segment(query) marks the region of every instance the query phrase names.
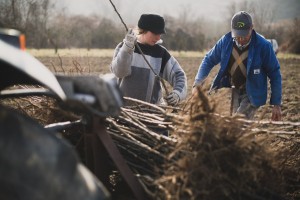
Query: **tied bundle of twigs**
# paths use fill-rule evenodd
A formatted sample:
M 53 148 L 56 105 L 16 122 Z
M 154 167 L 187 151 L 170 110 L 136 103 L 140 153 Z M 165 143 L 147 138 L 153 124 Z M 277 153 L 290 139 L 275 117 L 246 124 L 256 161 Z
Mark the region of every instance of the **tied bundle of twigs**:
M 185 110 L 166 107 L 167 109 L 133 99 L 128 98 L 124 100 L 132 102 L 131 106 L 122 108 L 120 116 L 106 119 L 108 132 L 111 136 L 125 159 L 144 187 L 151 199 L 281 199 L 286 197 L 292 199 L 298 198 L 300 194 L 299 179 L 300 159 L 299 155 L 300 149 L 299 141 L 300 137 L 299 130 L 300 125 L 296 122 L 283 122 L 249 121 L 237 117 L 226 117 L 214 113 L 214 107 L 208 101 L 205 95 L 200 90 L 198 95 L 185 105 Z M 55 101 L 47 98 L 30 97 L 14 100 L 12 106 L 28 113 L 31 117 L 36 118 L 42 123 L 52 123 L 58 120 L 75 120 L 77 116 L 62 114 Z M 83 156 L 82 136 L 83 132 L 77 133 L 77 129 L 64 132 L 65 136 L 75 144 L 80 155 Z
M 167 158 L 166 156 L 172 152 L 177 142 L 175 138 L 168 136 L 169 132 L 174 129 L 174 121 L 175 119 L 174 114 L 168 114 L 165 110 L 158 106 L 130 98 L 125 98 L 126 100 L 131 102 L 131 106 L 125 107 L 121 109 L 121 114 L 117 117 L 105 119 L 108 123 L 108 132 L 112 137 L 121 152 L 128 163 L 135 172 L 141 175 L 146 175 L 154 178 L 157 174 L 163 174 L 162 167 Z
M 189 103 L 188 108 L 178 113 L 171 113 L 157 106 L 129 98 L 126 99 L 132 101 L 137 105 L 123 108 L 120 117 L 107 119 L 110 125 L 108 129 L 123 155 L 144 186 L 151 199 L 266 199 L 280 199 L 287 194 L 288 179 L 282 170 L 283 161 L 275 147 L 273 142 L 281 138 L 276 132 L 276 126 L 280 124 L 275 122 L 264 122 L 248 121 L 238 117 L 225 117 L 214 113 L 214 107 L 210 105 L 205 95 L 199 90 L 199 96 Z M 160 134 L 167 130 L 170 132 L 171 139 Z M 286 129 L 294 123 L 286 123 Z M 268 126 L 273 128 L 267 133 Z M 285 134 L 290 131 L 284 131 L 279 134 Z M 294 173 L 295 169 L 288 171 Z

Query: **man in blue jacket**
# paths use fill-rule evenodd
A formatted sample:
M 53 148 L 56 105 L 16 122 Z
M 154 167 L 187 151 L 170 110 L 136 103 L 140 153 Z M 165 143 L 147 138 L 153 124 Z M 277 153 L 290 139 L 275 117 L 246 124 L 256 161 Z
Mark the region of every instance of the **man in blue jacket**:
M 269 77 L 271 89 L 270 104 L 273 105 L 272 116 L 272 120 L 277 121 L 281 120 L 281 108 L 282 88 L 280 66 L 272 47 L 270 43 L 261 35 L 254 31 L 251 15 L 244 11 L 240 11 L 234 15 L 231 21 L 231 31 L 222 37 L 211 50 L 207 53 L 202 62 L 197 73 L 193 87 L 193 95 L 196 91 L 195 86 L 202 85 L 205 79 L 208 75 L 213 67 L 220 63 L 220 69 L 213 82 L 211 88 L 213 90 L 225 87 L 233 88 L 232 98 L 233 106 L 233 112 L 245 115 L 246 118 L 253 119 L 255 112 L 258 108 L 266 103 L 267 97 L 267 87 L 268 89 L 267 77 Z

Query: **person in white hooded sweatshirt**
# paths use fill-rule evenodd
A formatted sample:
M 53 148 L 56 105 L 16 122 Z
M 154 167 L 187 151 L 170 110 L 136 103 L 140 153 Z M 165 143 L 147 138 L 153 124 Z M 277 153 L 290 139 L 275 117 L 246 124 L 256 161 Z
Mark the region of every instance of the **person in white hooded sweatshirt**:
M 153 14 L 142 14 L 138 22 L 138 32 L 136 33 L 131 29 L 129 29 L 123 41 L 117 45 L 110 68 L 111 72 L 115 74 L 118 79 L 119 86 L 124 96 L 133 98 L 155 104 L 159 104 L 165 100 L 169 106 L 177 106 L 179 102 L 185 99 L 187 95 L 187 79 L 185 73 L 176 59 L 170 54 L 166 48 L 161 45 L 161 35 L 166 33 L 165 28 L 165 23 L 164 18 L 159 15 Z M 160 80 L 155 76 L 157 75 L 169 82 L 173 89 L 166 97 L 162 98 L 162 89 Z M 136 43 L 138 44 L 155 73 L 153 72 L 144 59 L 138 48 L 134 48 Z

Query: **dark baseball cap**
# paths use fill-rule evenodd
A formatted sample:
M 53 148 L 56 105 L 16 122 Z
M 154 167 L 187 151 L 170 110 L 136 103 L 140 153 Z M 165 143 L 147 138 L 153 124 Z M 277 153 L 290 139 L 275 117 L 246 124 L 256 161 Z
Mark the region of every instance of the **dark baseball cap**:
M 252 21 L 252 17 L 248 13 L 244 11 L 239 11 L 241 12 L 236 13 L 233 17 L 231 21 L 231 29 L 232 37 L 244 37 L 248 35 L 250 30 L 252 27 L 253 26 Z
M 150 31 L 156 34 L 164 34 L 166 33 L 165 26 L 165 22 L 163 17 L 159 15 L 155 14 L 142 14 L 138 22 L 138 27 L 141 29 L 148 31 Z

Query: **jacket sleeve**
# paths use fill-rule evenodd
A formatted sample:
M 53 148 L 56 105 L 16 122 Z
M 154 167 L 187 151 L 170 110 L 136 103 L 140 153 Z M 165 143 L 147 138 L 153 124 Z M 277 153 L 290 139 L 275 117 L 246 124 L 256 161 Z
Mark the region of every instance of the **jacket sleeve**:
M 118 44 L 116 48 L 114 53 L 112 62 L 110 66 L 110 70 L 115 76 L 119 78 L 123 78 L 131 74 L 131 65 L 133 54 L 134 49 L 132 49 L 125 45 L 123 45 L 123 41 L 122 43 Z
M 171 56 L 169 60 L 166 63 L 163 73 L 163 79 L 167 80 L 172 86 L 173 88 L 173 92 L 177 93 L 179 96 L 181 101 L 185 99 L 187 95 L 187 79 L 186 75 L 184 71 L 176 59 L 172 56 Z
M 193 87 L 197 85 L 198 85 L 202 84 L 205 79 L 209 74 L 212 68 L 221 62 L 221 55 L 223 42 L 224 40 L 224 36 L 223 36 L 210 51 L 206 54 L 201 63 L 198 69 L 198 71 L 195 77 L 195 79 Z
M 282 97 L 282 79 L 280 69 L 280 65 L 271 45 L 267 42 L 265 46 L 264 44 L 264 51 L 263 49 L 264 55 L 263 66 L 265 66 L 265 69 L 270 82 L 271 89 L 270 102 L 271 105 L 281 105 Z

